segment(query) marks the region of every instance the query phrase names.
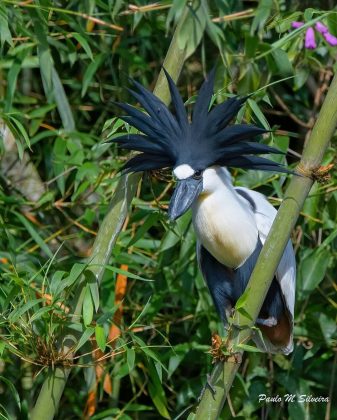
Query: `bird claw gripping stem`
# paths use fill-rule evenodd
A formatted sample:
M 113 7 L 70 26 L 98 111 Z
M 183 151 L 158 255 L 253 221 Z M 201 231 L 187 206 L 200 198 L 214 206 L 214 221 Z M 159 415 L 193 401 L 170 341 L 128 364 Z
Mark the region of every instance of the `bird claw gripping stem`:
M 209 389 L 212 395 L 213 399 L 215 398 L 216 390 L 212 383 L 212 378 L 210 374 L 207 374 L 206 377 L 206 382 L 201 391 L 200 395 L 198 399 L 198 403 L 199 402 L 202 400 L 203 396 L 206 391 L 207 387 Z

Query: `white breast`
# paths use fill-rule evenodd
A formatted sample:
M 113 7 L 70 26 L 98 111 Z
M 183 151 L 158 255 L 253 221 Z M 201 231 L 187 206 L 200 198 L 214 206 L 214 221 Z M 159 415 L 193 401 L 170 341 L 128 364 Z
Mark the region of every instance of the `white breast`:
M 258 238 L 258 231 L 252 210 L 247 201 L 237 194 L 231 185 L 225 185 L 222 181 L 216 189 L 209 193 L 205 192 L 201 194 L 195 203 L 192 208 L 193 220 L 194 228 L 198 239 L 201 243 L 216 259 L 227 267 L 236 268 L 242 265 L 255 249 Z

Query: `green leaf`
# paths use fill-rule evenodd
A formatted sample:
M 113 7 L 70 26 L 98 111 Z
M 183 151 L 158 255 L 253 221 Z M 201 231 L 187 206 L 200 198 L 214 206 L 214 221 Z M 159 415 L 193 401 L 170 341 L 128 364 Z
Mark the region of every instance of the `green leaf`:
M 85 94 L 95 74 L 106 58 L 106 54 L 102 53 L 97 55 L 92 63 L 90 63 L 85 72 L 83 77 L 83 81 L 81 94 L 82 98 Z
M 49 105 L 40 106 L 37 108 L 29 112 L 27 115 L 30 119 L 40 118 L 44 118 L 46 115 L 46 114 L 55 109 L 56 105 L 57 104 L 47 104 Z
M 44 90 L 47 97 L 49 101 L 52 101 L 53 94 L 52 90 L 52 75 L 53 61 L 52 56 L 50 52 L 46 34 L 47 32 L 47 28 L 41 16 L 36 9 L 29 9 L 29 13 L 30 13 L 33 19 L 33 26 L 38 42 L 38 48 L 39 66 L 41 74 Z
M 323 335 L 328 346 L 332 346 L 334 342 L 333 337 L 337 329 L 336 320 L 335 318 L 329 317 L 325 314 L 320 312 L 319 317 L 319 324 Z
M 70 272 L 68 276 L 61 281 L 56 293 L 58 294 L 66 288 L 74 284 L 79 279 L 83 272 L 87 267 L 87 264 L 75 263 L 72 267 Z
M 14 400 L 18 407 L 21 412 L 21 404 L 20 397 L 13 383 L 6 378 L 2 376 L 0 376 L 0 380 L 4 382 L 9 388 L 11 393 L 14 398 Z
M 327 269 L 329 265 L 331 256 L 329 250 L 325 248 L 319 248 L 312 252 L 302 260 L 300 266 L 299 270 L 300 276 L 299 283 L 302 287 L 302 292 L 311 292 L 320 284 L 324 277 Z
M 150 296 L 147 302 L 143 308 L 141 312 L 137 317 L 132 323 L 129 327 L 130 331 L 132 329 L 145 314 L 148 309 L 151 300 L 151 296 Z
M 293 73 L 293 68 L 289 60 L 288 55 L 284 50 L 280 49 L 274 49 L 272 52 L 272 56 L 275 62 L 276 66 L 276 70 L 275 74 L 279 74 L 282 76 L 286 76 Z
M 58 290 L 64 276 L 65 276 L 66 272 L 64 271 L 56 271 L 53 275 L 53 276 L 50 282 L 50 290 L 54 298 L 56 298 L 58 295 Z
M 100 302 L 99 297 L 99 292 L 98 283 L 96 278 L 93 272 L 89 269 L 84 272 L 85 279 L 90 288 L 91 294 L 95 309 L 96 313 L 98 311 Z
M 255 54 L 259 41 L 257 36 L 253 36 L 248 34 L 246 34 L 245 39 L 245 53 L 248 59 L 249 58 L 253 58 Z
M 73 33 L 72 35 L 78 42 L 83 48 L 88 56 L 93 62 L 94 60 L 93 55 L 89 44 L 87 40 L 81 35 L 78 33 Z
M 137 275 L 129 271 L 118 268 L 110 265 L 106 265 L 105 268 L 110 271 L 127 276 L 127 277 L 132 279 L 144 281 L 148 282 L 152 282 L 155 280 L 145 278 Z
M 270 15 L 273 5 L 273 0 L 260 0 L 257 8 L 255 12 L 255 16 L 252 23 L 251 27 L 251 31 L 252 35 L 255 31 L 261 31 L 265 23 Z
M 14 95 L 16 90 L 17 82 L 18 75 L 21 69 L 21 60 L 18 58 L 16 58 L 13 64 L 8 73 L 7 80 L 7 88 L 5 106 L 4 110 L 5 112 L 9 112 L 11 108 L 13 99 L 14 99 Z
M 154 212 L 156 213 L 151 213 L 145 220 L 141 227 L 137 229 L 137 231 L 133 238 L 132 237 L 127 247 L 129 247 L 135 244 L 139 239 L 143 238 L 145 234 L 151 227 L 155 225 L 160 217 L 160 213 Z
M 242 344 L 239 344 L 235 345 L 235 349 L 240 349 L 248 352 L 259 353 L 263 353 L 263 351 L 256 347 L 249 345 L 241 343 Z
M 83 312 L 83 321 L 85 326 L 87 326 L 91 324 L 93 317 L 94 312 L 94 308 L 91 293 L 90 288 L 87 284 L 85 291 L 83 303 L 82 314 Z
M 237 309 L 237 310 L 243 307 L 246 303 L 248 295 L 248 291 L 246 290 L 239 298 L 236 303 L 235 305 L 235 309 Z
M 53 308 L 50 306 L 44 306 L 36 311 L 30 318 L 30 323 L 31 323 L 36 320 L 40 318 L 46 313 L 53 311 Z
M 135 350 L 133 348 L 129 348 L 128 346 L 127 351 L 127 362 L 129 370 L 130 373 L 133 370 L 135 361 Z
M 25 313 L 36 305 L 45 300 L 41 298 L 40 299 L 36 299 L 29 301 L 22 306 L 19 307 L 14 310 L 8 317 L 9 321 L 12 323 L 14 323 L 18 321 L 20 317 L 22 317 Z
M 28 148 L 30 148 L 30 142 L 29 137 L 22 123 L 12 115 L 9 115 L 11 122 L 15 127 L 16 131 L 19 135 L 20 138 L 21 136 L 24 140 Z M 18 145 L 18 142 L 15 143 Z
M 163 365 L 160 359 L 154 351 L 150 348 L 146 344 L 141 338 L 134 334 L 132 334 L 132 337 L 135 342 L 138 343 L 140 350 L 141 350 L 151 359 L 161 364 L 162 368 L 167 372 L 167 368 Z
M 206 25 L 207 17 L 208 13 L 207 8 L 207 2 L 204 0 L 200 0 L 202 1 L 192 3 L 192 5 L 190 6 L 188 15 L 183 24 L 178 34 L 178 44 L 180 49 L 185 50 L 185 59 L 189 57 L 195 51 L 199 44 L 202 38 Z
M 95 332 L 95 328 L 93 327 L 90 327 L 86 328 L 80 339 L 77 344 L 74 350 L 74 352 L 77 352 L 89 339 L 94 333 Z
M 270 130 L 270 126 L 266 118 L 262 112 L 256 101 L 250 98 L 247 102 L 251 108 L 258 120 L 263 126 L 266 130 Z
M 318 11 L 313 8 L 306 8 L 303 15 L 306 22 L 311 21 L 311 20 L 313 17 L 313 15 Z
M 69 102 L 58 74 L 53 65 L 51 72 L 51 76 L 52 80 L 54 97 L 57 104 L 58 111 L 60 115 L 62 122 L 65 131 L 75 131 L 75 123 Z
M 156 369 L 154 367 L 151 361 L 148 363 L 150 382 L 148 387 L 151 398 L 154 404 L 161 416 L 167 419 L 171 418 L 168 412 L 167 408 L 167 404 L 164 390 L 159 379 Z
M 96 325 L 95 330 L 95 335 L 96 341 L 101 351 L 104 352 L 106 347 L 106 336 L 104 328 L 100 325 Z
M 10 30 L 9 31 L 8 21 L 7 10 L 5 4 L 1 3 L 0 4 L 0 34 L 1 46 L 3 47 L 5 42 L 6 42 L 11 46 L 13 46 L 12 36 Z
M 121 305 L 116 305 L 113 309 L 105 313 L 98 318 L 96 322 L 98 322 L 96 323 L 102 325 L 107 321 L 112 319 L 115 313 L 120 306 Z
M 241 307 L 236 310 L 245 317 L 249 319 L 249 320 L 253 320 L 253 318 L 251 316 L 244 307 Z
M 13 211 L 13 212 L 22 224 L 27 230 L 33 239 L 47 255 L 49 258 L 53 258 L 53 254 L 40 235 L 31 222 L 22 215 L 19 213 L 15 211 Z

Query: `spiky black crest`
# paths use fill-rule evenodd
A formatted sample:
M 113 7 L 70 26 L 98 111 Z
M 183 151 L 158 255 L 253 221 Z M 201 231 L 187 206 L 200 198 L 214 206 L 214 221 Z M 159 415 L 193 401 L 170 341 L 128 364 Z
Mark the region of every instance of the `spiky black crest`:
M 127 104 L 121 103 L 115 104 L 127 114 L 121 118 L 144 134 L 128 134 L 110 140 L 118 143 L 122 148 L 142 152 L 127 162 L 123 169 L 127 172 L 133 172 L 158 169 L 166 167 L 176 167 L 182 164 L 188 164 L 195 170 L 202 170 L 213 165 L 282 172 L 290 172 L 278 163 L 253 155 L 271 153 L 283 153 L 278 150 L 263 144 L 254 142 L 258 136 L 268 131 L 253 125 L 240 124 L 228 126 L 247 98 L 232 97 L 221 104 L 214 107 L 209 111 L 210 104 L 213 92 L 215 72 L 215 67 L 209 74 L 201 88 L 193 112 L 192 122 L 189 123 L 185 107 L 177 88 L 169 74 L 164 70 L 168 83 L 175 112 L 174 116 L 162 101 L 136 81 L 131 81 L 137 90 L 128 90 L 147 112 L 145 113 Z

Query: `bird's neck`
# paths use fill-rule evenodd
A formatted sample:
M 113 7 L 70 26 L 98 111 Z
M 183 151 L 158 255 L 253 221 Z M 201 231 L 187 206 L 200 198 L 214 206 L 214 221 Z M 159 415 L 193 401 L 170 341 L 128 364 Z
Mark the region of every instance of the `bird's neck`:
M 212 167 L 214 168 L 207 169 L 204 174 L 205 179 L 204 180 L 205 187 L 199 197 L 199 201 L 202 201 L 208 198 L 217 198 L 222 201 L 223 205 L 222 209 L 225 211 L 233 212 L 233 218 L 235 218 L 235 212 L 239 207 L 241 211 L 252 213 L 247 206 L 245 200 L 242 200 L 241 196 L 236 192 L 231 179 L 231 176 L 227 169 L 222 167 Z
M 195 203 L 192 209 L 194 227 L 198 237 L 203 246 L 219 261 L 227 266 L 235 268 L 243 264 L 256 247 L 258 237 L 258 233 L 253 212 L 248 202 L 236 193 L 227 170 L 220 168 L 216 172 L 211 174 L 213 176 L 211 188 L 203 192 Z M 207 178 L 205 183 L 207 188 Z

